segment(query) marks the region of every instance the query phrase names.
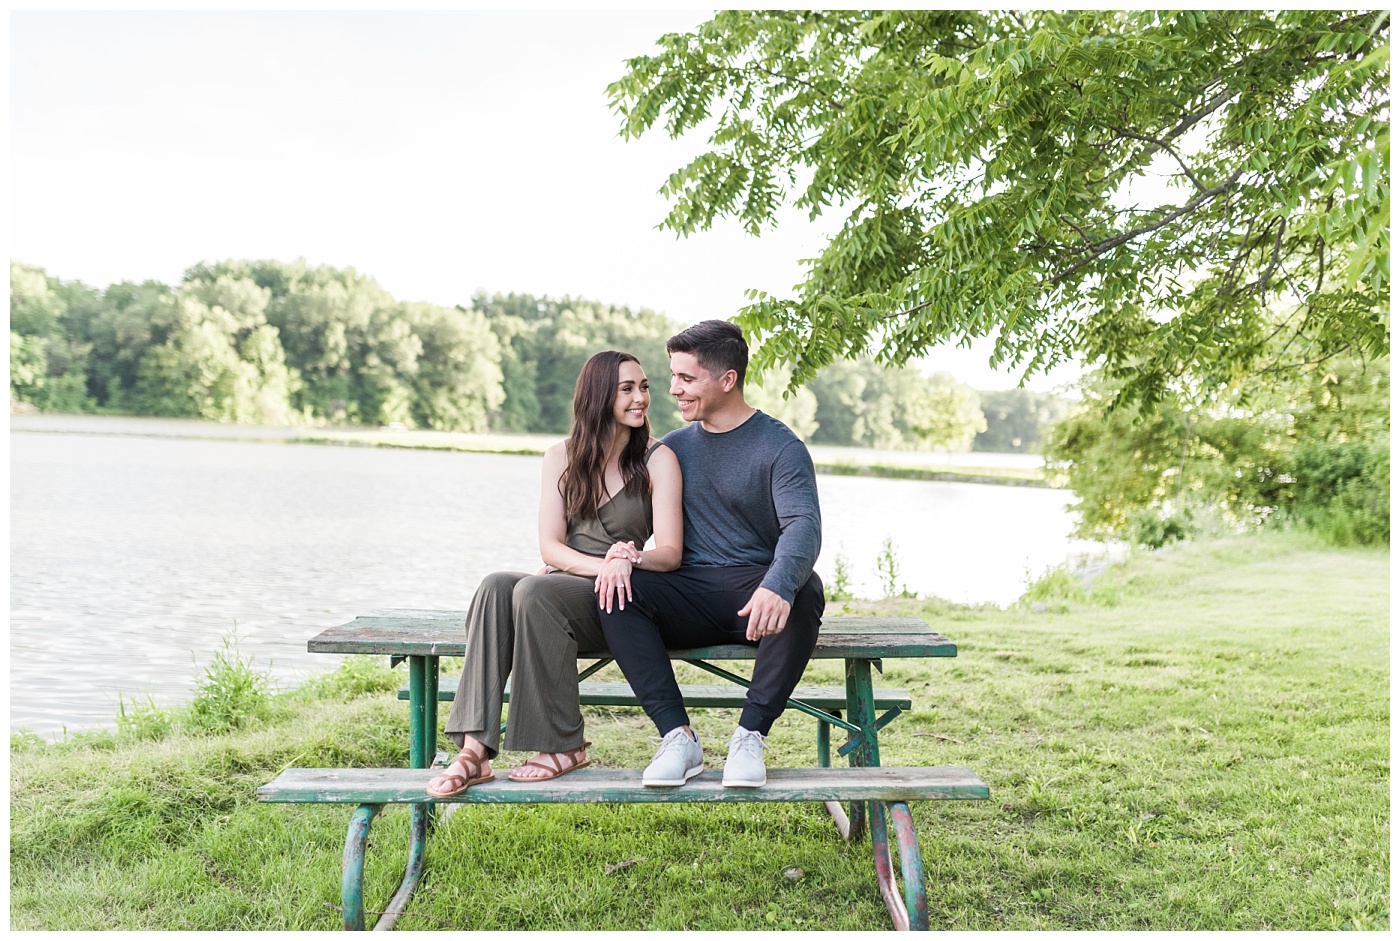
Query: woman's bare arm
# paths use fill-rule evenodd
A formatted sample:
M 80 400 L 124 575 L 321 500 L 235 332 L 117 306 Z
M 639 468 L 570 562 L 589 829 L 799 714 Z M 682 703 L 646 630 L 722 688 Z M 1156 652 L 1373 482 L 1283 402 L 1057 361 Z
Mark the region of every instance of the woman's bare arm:
M 675 453 L 662 444 L 653 453 L 648 464 L 652 487 L 652 506 L 655 547 L 641 552 L 638 567 L 651 571 L 672 571 L 680 566 L 683 543 L 682 491 L 683 485 L 681 471 Z
M 605 560 L 573 550 L 565 543 L 567 524 L 564 501 L 559 489 L 559 483 L 567 464 L 567 455 L 564 443 L 549 447 L 544 456 L 539 514 L 539 541 L 543 561 L 552 568 L 578 575 L 596 577 L 602 569 Z

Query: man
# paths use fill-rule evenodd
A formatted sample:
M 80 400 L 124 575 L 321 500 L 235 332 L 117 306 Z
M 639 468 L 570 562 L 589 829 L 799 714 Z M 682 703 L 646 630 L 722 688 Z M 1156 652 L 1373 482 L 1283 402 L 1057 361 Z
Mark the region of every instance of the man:
M 753 680 L 726 760 L 723 783 L 727 787 L 757 787 L 765 784 L 764 739 L 800 679 L 815 646 L 825 602 L 821 581 L 812 569 L 820 548 L 820 514 L 813 464 L 805 445 L 781 422 L 747 405 L 742 392 L 749 350 L 740 330 L 731 323 L 710 319 L 669 339 L 672 377 L 671 390 L 688 425 L 663 438 L 680 462 L 683 481 L 684 548 L 680 569 L 668 573 L 632 571 L 632 594 L 625 607 L 599 613 L 609 648 L 663 741 L 643 776 L 645 786 L 678 786 L 703 771 L 703 751 L 690 723 L 666 650 L 720 644 L 750 643 L 757 646 Z

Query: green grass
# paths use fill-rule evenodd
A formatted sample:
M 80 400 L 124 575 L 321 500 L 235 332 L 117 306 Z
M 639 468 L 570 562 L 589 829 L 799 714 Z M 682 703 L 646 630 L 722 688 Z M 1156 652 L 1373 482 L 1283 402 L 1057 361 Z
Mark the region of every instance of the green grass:
M 1389 927 L 1388 552 L 1330 549 L 1298 535 L 1268 534 L 1174 547 L 1112 568 L 1087 587 L 1051 576 L 1035 588 L 1036 606 L 966 608 L 935 600 L 832 603 L 831 613 L 883 611 L 923 616 L 960 645 L 957 660 L 889 661 L 879 684 L 910 688 L 916 708 L 881 733 L 885 764 L 969 766 L 991 785 L 990 801 L 914 804 L 936 929 L 1308 929 Z M 255 804 L 252 791 L 286 766 L 406 765 L 405 707 L 389 691 L 401 678 L 366 659 L 300 690 L 270 697 L 263 717 L 224 735 L 194 734 L 177 722 L 153 741 L 132 731 L 91 734 L 50 746 L 21 733 L 11 743 L 11 927 L 18 929 L 334 928 L 347 808 Z M 425 929 L 864 929 L 888 927 L 867 845 L 843 846 L 820 805 L 625 806 L 463 807 L 432 835 L 425 878 L 399 927 Z M 603 766 L 638 767 L 651 756 L 647 725 L 636 709 L 590 709 L 591 756 Z M 374 825 L 367 871 L 366 907 L 380 909 L 396 887 L 406 853 L 408 812 L 390 807 Z M 812 763 L 812 722 L 791 712 L 774 728 L 770 765 Z M 714 764 L 736 716 L 716 709 L 694 715 Z M 840 666 L 818 662 L 808 679 L 836 683 Z

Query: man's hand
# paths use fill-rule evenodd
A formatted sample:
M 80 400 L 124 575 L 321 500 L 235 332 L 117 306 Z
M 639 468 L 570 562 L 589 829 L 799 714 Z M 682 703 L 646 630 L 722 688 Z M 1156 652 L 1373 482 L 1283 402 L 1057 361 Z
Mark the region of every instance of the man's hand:
M 778 634 L 785 628 L 791 609 L 791 604 L 775 593 L 765 588 L 759 587 L 753 594 L 746 605 L 736 613 L 741 617 L 748 616 L 749 620 L 746 632 L 746 636 L 749 641 L 757 641 L 764 637 Z
M 632 599 L 630 577 L 633 567 L 632 563 L 625 558 L 616 557 L 605 561 L 599 574 L 595 579 L 595 592 L 598 596 L 600 608 L 612 613 L 614 597 L 620 610 L 625 609 L 625 603 Z

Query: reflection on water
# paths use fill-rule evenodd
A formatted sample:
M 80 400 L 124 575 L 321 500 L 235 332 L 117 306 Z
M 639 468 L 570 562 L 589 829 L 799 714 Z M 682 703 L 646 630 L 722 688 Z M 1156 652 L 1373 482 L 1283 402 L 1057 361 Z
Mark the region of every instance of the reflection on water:
M 229 441 L 11 433 L 11 725 L 46 734 L 112 723 L 119 694 L 164 703 L 186 699 L 199 672 L 236 624 L 243 656 L 252 656 L 284 685 L 334 665 L 336 658 L 305 653 L 305 641 L 316 632 L 376 607 L 465 608 L 480 577 L 496 569 L 532 570 L 539 565 L 534 528 L 540 458 Z M 817 569 L 829 580 L 838 551 L 848 559 L 859 594 L 879 594 L 875 563 L 884 539 L 892 539 L 906 587 L 962 601 L 1010 602 L 1021 592 L 1027 567 L 1037 572 L 1087 545 L 1069 542 L 1068 493 L 1039 489 L 820 476 L 826 544 Z

